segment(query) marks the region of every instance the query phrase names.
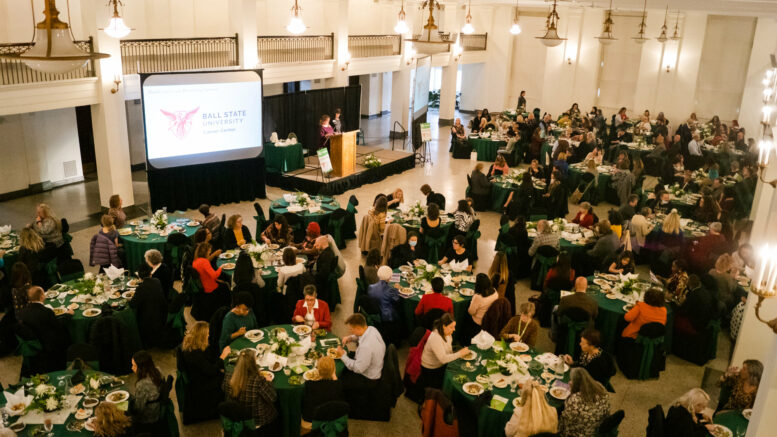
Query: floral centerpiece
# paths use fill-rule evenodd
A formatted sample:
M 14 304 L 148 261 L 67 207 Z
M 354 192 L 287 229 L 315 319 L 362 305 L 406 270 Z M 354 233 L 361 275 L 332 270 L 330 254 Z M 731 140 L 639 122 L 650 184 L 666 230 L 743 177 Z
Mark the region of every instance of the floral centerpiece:
M 426 209 L 422 205 L 420 201 L 418 201 L 407 211 L 406 216 L 410 219 L 419 219 L 423 217 L 426 213 Z
M 272 251 L 268 249 L 266 245 L 262 244 L 253 243 L 249 244 L 246 250 L 250 257 L 257 263 L 264 263 L 272 253 Z
M 564 230 L 566 226 L 566 220 L 562 218 L 557 218 L 552 221 L 551 228 L 553 232 L 559 232 Z
M 163 210 L 157 210 L 152 216 L 150 221 L 153 226 L 157 229 L 162 230 L 167 226 L 168 222 L 168 217 L 167 213 Z
M 418 270 L 416 277 L 416 282 L 423 281 L 430 281 L 438 275 L 439 267 L 435 264 L 428 264 L 424 265 L 419 265 Z
M 272 331 L 269 336 L 271 345 L 269 350 L 279 356 L 288 357 L 292 347 L 300 345 L 289 337 L 287 332 L 285 331 Z
M 486 367 L 490 374 L 501 373 L 504 375 L 527 374 L 528 366 L 514 354 L 509 352 L 506 344 L 503 339 L 501 342 L 501 348 L 494 358 L 486 361 Z
M 672 193 L 675 198 L 680 198 L 684 196 L 685 195 L 685 191 L 680 187 L 679 183 L 675 183 L 675 184 L 669 187 L 669 191 Z
M 308 195 L 308 194 L 300 191 L 296 191 L 295 195 L 295 199 L 297 204 L 302 207 L 306 207 L 313 203 L 312 202 L 312 201 Z
M 64 395 L 58 391 L 55 386 L 48 384 L 48 379 L 40 375 L 35 375 L 30 380 L 33 386 L 32 390 L 33 400 L 28 407 L 27 411 L 37 410 L 43 412 L 51 412 L 56 411 L 64 407 Z
M 635 286 L 637 281 L 632 279 L 629 279 L 622 283 L 619 290 L 621 294 L 626 295 L 624 296 L 630 295 L 634 292 L 637 291 L 637 287 Z
M 101 293 L 104 291 L 103 286 L 103 282 L 101 278 L 95 276 L 93 273 L 89 272 L 85 273 L 83 277 L 75 282 L 72 287 L 75 291 L 75 293 L 80 295 L 85 294 L 96 295 Z
M 511 171 L 506 175 L 502 175 L 497 177 L 497 181 L 505 183 L 509 183 L 515 185 L 519 185 L 521 184 L 524 171 Z
M 365 157 L 363 162 L 363 166 L 369 168 L 376 168 L 381 166 L 382 164 L 381 160 L 376 157 L 374 153 L 370 153 Z

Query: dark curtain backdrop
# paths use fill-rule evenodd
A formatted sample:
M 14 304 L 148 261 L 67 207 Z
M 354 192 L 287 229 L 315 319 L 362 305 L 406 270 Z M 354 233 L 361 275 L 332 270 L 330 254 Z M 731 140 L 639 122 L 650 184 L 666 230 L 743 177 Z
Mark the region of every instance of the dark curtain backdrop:
M 332 118 L 336 108 L 342 108 L 343 131 L 349 131 L 359 129 L 361 92 L 360 84 L 346 87 L 314 90 L 263 97 L 263 132 L 265 141 L 269 140 L 272 132 L 276 132 L 281 139 L 286 138 L 293 131 L 302 145 L 313 152 L 317 149 L 319 138 L 319 122 L 321 115 L 327 114 Z

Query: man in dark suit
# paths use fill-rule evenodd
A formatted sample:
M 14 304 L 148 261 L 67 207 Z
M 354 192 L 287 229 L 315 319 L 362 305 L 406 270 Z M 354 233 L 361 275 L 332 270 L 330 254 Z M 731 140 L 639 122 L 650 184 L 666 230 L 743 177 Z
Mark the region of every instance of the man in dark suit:
M 314 278 L 317 289 L 321 298 L 329 304 L 331 300 L 329 285 L 329 276 L 336 268 L 337 258 L 326 236 L 320 236 L 315 241 L 314 246 L 319 253 L 314 266 Z
M 134 295 L 128 305 L 135 310 L 142 343 L 146 348 L 160 345 L 159 341 L 164 337 L 160 335 L 163 331 L 165 326 L 167 314 L 167 302 L 164 295 L 160 281 L 158 279 L 151 277 L 151 268 L 147 265 L 141 265 L 139 269 L 138 274 L 142 282 L 137 288 Z
M 161 285 L 164 297 L 167 298 L 168 294 L 173 287 L 173 282 L 172 271 L 167 265 L 163 263 L 163 256 L 157 249 L 151 249 L 145 252 L 145 261 L 151 269 L 151 277 L 158 279 Z
M 68 331 L 51 309 L 44 305 L 45 294 L 42 288 L 38 286 L 31 286 L 28 291 L 28 305 L 17 313 L 18 322 L 40 342 L 43 348 L 41 355 L 41 371 L 48 372 L 65 368 L 65 353 L 69 344 Z M 68 317 L 73 314 L 73 310 L 69 310 Z

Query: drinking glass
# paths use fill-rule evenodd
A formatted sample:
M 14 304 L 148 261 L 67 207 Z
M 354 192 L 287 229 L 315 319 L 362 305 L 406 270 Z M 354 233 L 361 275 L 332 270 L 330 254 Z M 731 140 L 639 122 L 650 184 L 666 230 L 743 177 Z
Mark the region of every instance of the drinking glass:
M 514 378 L 510 381 L 511 392 L 516 392 L 516 389 L 518 384 L 518 380 Z
M 48 418 L 44 420 L 44 429 L 47 433 L 47 437 L 52 437 L 53 435 L 53 423 L 51 419 Z

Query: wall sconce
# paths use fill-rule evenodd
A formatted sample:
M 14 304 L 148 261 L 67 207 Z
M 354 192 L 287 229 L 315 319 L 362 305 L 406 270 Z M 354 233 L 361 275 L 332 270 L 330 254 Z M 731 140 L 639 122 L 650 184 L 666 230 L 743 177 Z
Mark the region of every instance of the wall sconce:
M 567 64 L 570 65 L 571 65 L 573 61 L 571 57 L 568 57 L 567 60 Z
M 669 73 L 671 69 L 670 65 L 668 63 L 666 66 L 666 72 Z
M 350 63 L 351 58 L 351 54 L 348 52 L 347 51 L 344 57 L 344 65 L 345 66 L 341 67 L 341 71 L 345 71 L 348 70 Z
M 112 94 L 116 94 L 119 90 L 119 86 L 121 83 L 121 76 L 117 74 L 117 75 L 114 76 L 114 80 L 113 81 L 115 85 L 115 88 L 112 87 L 110 91 L 111 91 Z
M 407 56 L 408 58 L 406 62 L 406 65 L 410 65 L 415 61 L 415 57 L 417 53 L 414 48 L 410 48 L 407 53 Z
M 459 62 L 460 59 L 463 53 L 463 48 L 458 42 L 453 45 L 452 55 L 453 54 L 454 62 Z

